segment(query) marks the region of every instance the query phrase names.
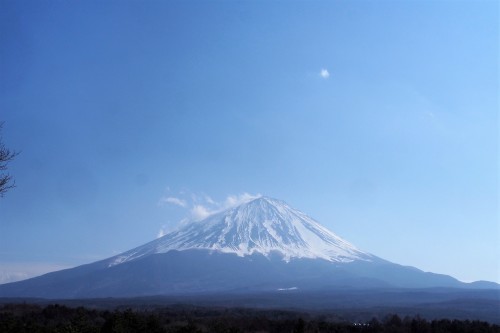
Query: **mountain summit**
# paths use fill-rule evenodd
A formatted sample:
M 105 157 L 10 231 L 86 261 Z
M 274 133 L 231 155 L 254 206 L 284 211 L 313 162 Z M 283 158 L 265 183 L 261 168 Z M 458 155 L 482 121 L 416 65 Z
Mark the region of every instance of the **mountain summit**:
M 119 264 L 153 254 L 164 253 L 173 250 L 203 249 L 236 254 L 241 257 L 254 254 L 271 255 L 280 255 L 286 262 L 294 258 L 319 258 L 334 262 L 350 262 L 356 260 L 372 261 L 373 256 L 359 250 L 300 211 L 290 207 L 285 202 L 267 197 L 259 197 L 227 210 L 213 215 L 199 222 L 192 222 L 149 243 L 126 252 L 110 259 L 110 266 Z

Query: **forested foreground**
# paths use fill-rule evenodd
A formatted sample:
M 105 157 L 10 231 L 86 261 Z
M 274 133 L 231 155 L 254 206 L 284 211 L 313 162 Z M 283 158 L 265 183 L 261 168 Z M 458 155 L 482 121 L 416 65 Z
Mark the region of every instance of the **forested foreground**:
M 148 332 L 152 333 L 169 332 L 181 333 L 198 332 L 234 333 L 239 332 L 337 332 L 416 332 L 420 333 L 457 332 L 463 333 L 486 332 L 500 332 L 500 326 L 478 321 L 444 319 L 428 321 L 419 317 L 406 317 L 402 319 L 396 315 L 390 315 L 380 320 L 375 318 L 365 323 L 353 323 L 329 320 L 324 316 L 314 316 L 306 314 L 274 310 L 267 310 L 191 308 L 169 308 L 146 311 L 135 311 L 130 309 L 110 311 L 90 309 L 82 307 L 73 308 L 61 305 L 44 306 L 24 304 L 11 304 L 0 307 L 0 332 L 32 333 L 41 332 L 118 332 Z

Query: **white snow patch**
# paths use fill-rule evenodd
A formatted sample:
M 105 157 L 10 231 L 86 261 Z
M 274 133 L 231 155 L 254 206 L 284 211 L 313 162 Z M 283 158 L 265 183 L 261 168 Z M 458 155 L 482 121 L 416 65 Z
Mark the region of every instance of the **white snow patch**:
M 294 258 L 318 258 L 334 262 L 348 262 L 356 260 L 370 261 L 373 257 L 369 254 L 359 250 L 303 213 L 290 207 L 282 201 L 265 197 L 250 199 L 244 196 L 244 203 L 224 211 L 212 214 L 203 220 L 182 225 L 176 230 L 170 232 L 151 242 L 110 259 L 109 266 L 115 265 L 149 255 L 157 253 L 165 253 L 171 250 L 206 249 L 219 251 L 225 253 L 234 253 L 241 257 L 257 253 L 268 256 L 272 253 L 278 253 L 282 256 L 283 260 L 288 262 Z

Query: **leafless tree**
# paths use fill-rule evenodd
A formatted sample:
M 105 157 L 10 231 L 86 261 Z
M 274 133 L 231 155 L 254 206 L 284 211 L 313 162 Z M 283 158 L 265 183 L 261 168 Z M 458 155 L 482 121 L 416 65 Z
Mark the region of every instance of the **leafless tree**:
M 10 150 L 3 144 L 1 136 L 0 137 L 0 171 L 4 171 L 7 170 L 7 165 L 14 157 L 18 155 L 18 153 Z M 15 187 L 15 183 L 10 175 L 6 173 L 0 173 L 0 197 L 3 197 L 6 192 L 11 188 Z M 3 126 L 3 122 L 0 122 L 0 132 Z

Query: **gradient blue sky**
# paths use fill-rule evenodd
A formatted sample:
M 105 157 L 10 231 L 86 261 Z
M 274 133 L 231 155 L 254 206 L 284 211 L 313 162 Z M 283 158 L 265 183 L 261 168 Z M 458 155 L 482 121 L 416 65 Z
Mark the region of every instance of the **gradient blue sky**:
M 259 193 L 287 201 L 360 248 L 391 261 L 457 277 L 463 281 L 488 280 L 500 282 L 500 246 L 498 178 L 499 134 L 499 3 L 495 1 L 362 1 L 284 2 L 252 1 L 4 1 L 0 2 L 0 120 L 4 121 L 3 140 L 8 147 L 23 151 L 9 167 L 18 185 L 0 201 L 0 280 L 4 282 L 55 269 L 92 262 L 145 243 L 182 220 L 224 205 L 228 197 Z

